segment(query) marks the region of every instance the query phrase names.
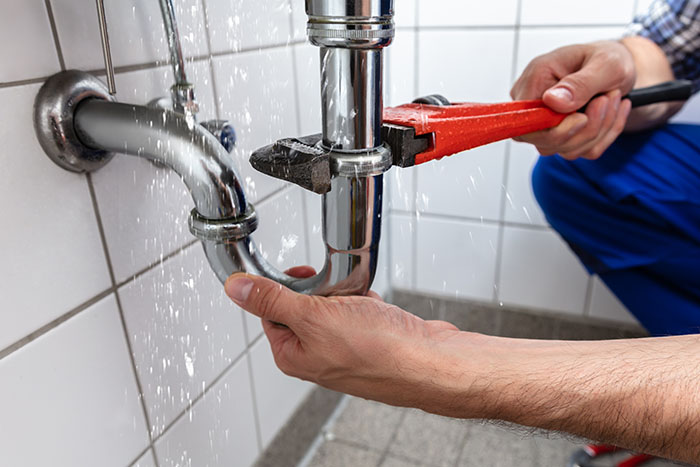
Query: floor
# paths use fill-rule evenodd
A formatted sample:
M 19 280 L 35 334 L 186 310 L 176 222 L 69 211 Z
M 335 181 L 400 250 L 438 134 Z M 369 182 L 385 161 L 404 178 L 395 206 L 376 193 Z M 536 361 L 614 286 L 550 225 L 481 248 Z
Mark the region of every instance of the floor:
M 307 429 L 308 418 L 294 417 L 287 428 L 288 436 L 272 443 L 278 451 L 258 465 L 314 467 L 413 467 L 510 466 L 564 467 L 572 453 L 585 443 L 555 434 L 536 432 L 520 427 L 498 425 L 488 422 L 457 420 L 431 415 L 415 409 L 402 409 L 347 396 L 335 398 L 329 394 L 316 398 L 327 402 L 318 405 L 327 414 L 331 405 L 335 408 L 332 415 L 314 426 L 315 440 L 306 450 L 305 456 L 299 457 L 299 446 L 292 440 Z M 614 325 L 568 316 L 555 316 L 522 310 L 500 308 L 496 310 L 491 306 L 432 298 L 405 292 L 396 292 L 392 302 L 426 319 L 440 319 L 452 322 L 461 329 L 503 336 L 548 339 L 607 339 L 640 337 L 646 335 L 640 328 Z M 677 465 L 666 461 L 656 460 L 643 465 L 650 467 Z M 612 466 L 618 457 L 595 464 L 601 466 Z M 288 449 L 294 444 L 295 450 Z
M 322 435 L 323 442 L 318 446 L 305 467 L 447 467 L 488 466 L 492 467 L 533 466 L 558 466 L 565 467 L 571 454 L 583 444 L 558 434 L 534 433 L 521 427 L 499 426 L 489 422 L 456 420 L 432 415 L 413 409 L 401 409 L 348 396 L 343 402 L 339 415 L 324 428 Z M 656 460 L 644 465 L 650 467 L 677 465 L 666 461 Z M 610 458 L 598 465 L 613 465 Z

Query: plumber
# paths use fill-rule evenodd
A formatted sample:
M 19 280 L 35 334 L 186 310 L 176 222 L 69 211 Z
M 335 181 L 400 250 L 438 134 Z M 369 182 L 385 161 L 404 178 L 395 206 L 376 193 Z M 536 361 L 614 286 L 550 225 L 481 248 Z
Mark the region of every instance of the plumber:
M 630 110 L 630 102 L 620 98 L 632 89 L 680 78 L 694 80 L 696 93 L 700 86 L 700 0 L 657 0 L 647 15 L 636 19 L 625 38 L 561 48 L 532 60 L 511 91 L 513 99 L 540 99 L 557 112 L 571 113 L 599 94 L 585 110 L 567 117 L 558 127 L 522 137 L 542 154 L 533 174 L 534 192 L 548 219 L 592 273 L 598 274 L 655 338 L 593 342 L 543 341 L 501 338 L 460 331 L 448 322 L 422 320 L 380 300 L 378 296 L 325 298 L 298 294 L 268 279 L 236 273 L 226 283 L 226 292 L 238 305 L 261 318 L 278 366 L 286 373 L 332 389 L 394 405 L 412 407 L 449 417 L 495 419 L 569 433 L 634 450 L 695 464 L 700 463 L 700 337 L 689 334 L 700 330 L 700 126 L 665 124 L 681 105 L 671 102 Z M 303 266 L 289 272 L 299 277 L 313 276 L 313 270 Z

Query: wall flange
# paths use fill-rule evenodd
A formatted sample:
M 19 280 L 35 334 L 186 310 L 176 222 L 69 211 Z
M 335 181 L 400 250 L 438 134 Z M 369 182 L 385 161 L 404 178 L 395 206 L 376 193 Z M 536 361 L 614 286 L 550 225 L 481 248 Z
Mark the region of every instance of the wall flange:
M 78 173 L 91 172 L 100 168 L 110 161 L 114 153 L 91 148 L 82 143 L 74 127 L 74 113 L 79 104 L 86 99 L 115 100 L 106 87 L 99 79 L 87 73 L 76 70 L 67 70 L 52 76 L 46 81 L 38 93 L 34 105 L 34 128 L 41 146 L 51 160 L 64 169 Z

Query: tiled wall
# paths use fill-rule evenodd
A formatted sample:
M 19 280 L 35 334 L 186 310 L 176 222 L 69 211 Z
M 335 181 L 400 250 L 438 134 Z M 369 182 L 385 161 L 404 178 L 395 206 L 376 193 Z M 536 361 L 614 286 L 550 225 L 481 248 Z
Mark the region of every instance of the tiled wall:
M 176 466 L 250 465 L 271 440 L 312 386 L 278 372 L 259 322 L 236 308 L 225 295 L 185 222 L 193 203 L 177 175 L 136 158 L 117 156 L 108 166 L 88 177 L 61 170 L 44 155 L 34 136 L 31 119 L 33 98 L 46 77 L 63 69 L 77 68 L 104 74 L 94 0 L 29 0 L 15 3 L 0 20 L 0 140 L 0 192 L 4 222 L 0 234 L 0 460 L 1 466 Z M 258 210 L 261 224 L 255 238 L 270 261 L 282 268 L 309 263 L 322 264 L 319 197 L 255 173 L 246 162 L 251 150 L 281 137 L 320 131 L 318 51 L 305 43 L 305 18 L 302 0 L 176 0 L 183 47 L 201 108 L 200 119 L 231 118 L 238 132 L 240 144 L 234 153 L 246 189 Z M 105 1 L 120 101 L 141 104 L 168 93 L 172 78 L 157 0 Z M 386 274 L 380 274 L 378 288 L 387 290 Z
M 390 179 L 391 189 L 390 258 L 392 287 L 437 295 L 629 322 L 635 320 L 598 278 L 589 276 L 566 245 L 548 226 L 532 195 L 529 178 L 537 153 L 531 146 L 513 142 L 502 142 L 411 169 L 394 169 Z M 454 101 L 494 102 L 511 100 L 508 94 L 512 84 L 532 58 L 562 45 L 618 37 L 636 12 L 647 9 L 650 0 L 593 0 L 586 2 L 562 2 L 554 0 L 508 0 L 493 2 L 466 0 L 396 1 L 398 35 L 388 54 L 388 105 L 397 105 L 411 101 L 416 96 L 439 93 Z M 696 98 L 679 116 L 679 120 L 700 122 L 700 99 Z
M 235 308 L 225 296 L 185 224 L 192 201 L 176 175 L 138 159 L 120 156 L 91 177 L 64 172 L 46 158 L 34 137 L 31 118 L 33 98 L 46 77 L 63 69 L 76 68 L 103 73 L 94 0 L 28 0 L 16 3 L 0 20 L 0 161 L 0 193 L 4 220 L 0 241 L 0 464 L 10 466 L 163 466 L 250 465 L 311 388 L 277 371 L 259 322 Z M 527 146 L 501 143 L 423 167 L 392 173 L 382 262 L 390 266 L 393 287 L 576 313 L 612 313 L 625 320 L 625 313 L 599 282 L 588 278 L 566 247 L 546 225 L 531 196 L 527 176 L 535 156 Z M 176 0 L 183 46 L 202 109 L 201 118 L 231 118 L 241 140 L 234 154 L 248 192 L 260 212 L 261 226 L 255 237 L 271 261 L 282 267 L 308 263 L 321 266 L 320 197 L 256 174 L 245 161 L 250 151 L 279 137 L 319 131 L 318 53 L 304 41 L 304 17 L 302 0 Z M 440 92 L 455 100 L 505 100 L 512 81 L 530 57 L 561 43 L 617 35 L 635 7 L 633 0 L 561 9 L 550 0 L 510 0 L 503 2 L 396 0 L 398 32 L 387 61 L 387 101 L 398 105 L 420 94 Z M 141 104 L 166 93 L 172 81 L 157 0 L 106 1 L 120 101 Z M 387 268 L 381 266 L 376 288 L 388 291 Z

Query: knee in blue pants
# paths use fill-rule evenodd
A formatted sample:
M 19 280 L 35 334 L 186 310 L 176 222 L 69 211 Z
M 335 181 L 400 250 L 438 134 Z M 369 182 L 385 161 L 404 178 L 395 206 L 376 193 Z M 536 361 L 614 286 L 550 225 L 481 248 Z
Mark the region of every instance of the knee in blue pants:
M 533 191 L 550 224 L 567 242 L 589 271 L 598 274 L 613 292 L 653 335 L 697 333 L 700 329 L 700 198 L 694 190 L 700 191 L 700 149 L 691 141 L 698 141 L 699 127 L 669 126 L 668 129 L 620 138 L 598 161 L 579 160 L 570 162 L 558 156 L 540 157 L 532 176 Z

